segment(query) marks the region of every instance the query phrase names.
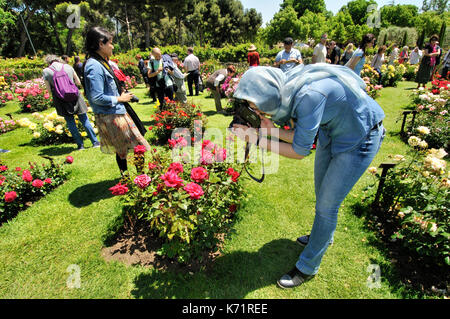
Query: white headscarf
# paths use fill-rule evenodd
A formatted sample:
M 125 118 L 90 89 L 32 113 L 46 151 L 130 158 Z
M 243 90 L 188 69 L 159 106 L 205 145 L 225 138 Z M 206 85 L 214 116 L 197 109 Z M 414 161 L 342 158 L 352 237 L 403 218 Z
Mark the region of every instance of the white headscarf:
M 367 95 L 364 90 L 366 86 L 364 82 L 354 71 L 347 67 L 322 63 L 318 63 L 305 66 L 301 65 L 297 66 L 284 74 L 279 68 L 265 67 L 259 67 L 248 70 L 242 77 L 234 94 L 234 97 L 247 100 L 253 102 L 262 111 L 268 114 L 272 115 L 272 120 L 279 123 L 283 123 L 289 120 L 295 112 L 294 106 L 294 98 L 304 85 L 329 77 L 337 77 L 341 83 L 350 89 L 359 100 L 365 99 Z

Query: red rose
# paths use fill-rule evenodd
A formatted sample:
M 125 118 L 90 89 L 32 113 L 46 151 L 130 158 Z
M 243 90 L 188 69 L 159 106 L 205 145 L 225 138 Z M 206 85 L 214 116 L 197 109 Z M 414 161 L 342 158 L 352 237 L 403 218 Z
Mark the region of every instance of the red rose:
M 26 170 L 24 170 L 22 174 L 22 179 L 27 182 L 32 182 L 33 179 L 31 174 L 30 171 Z
M 286 130 L 290 130 L 290 127 L 286 125 L 282 127 Z
M 31 108 L 31 105 L 29 104 L 25 106 L 28 108 Z
M 15 170 L 17 171 L 21 171 L 21 168 L 20 167 L 16 167 Z
M 201 186 L 195 183 L 188 183 L 183 189 L 188 193 L 189 193 L 191 199 L 200 199 L 201 196 L 204 195 L 204 192 Z
M 8 170 L 8 167 L 6 166 L 0 166 L 0 171 L 4 171 Z
M 175 163 L 171 163 L 168 170 L 171 171 L 176 172 L 174 173 L 179 174 L 183 172 L 184 170 L 182 164 L 178 162 L 173 162 Z
M 240 175 L 240 173 L 236 171 L 232 168 L 228 168 L 226 172 L 226 173 L 232 177 L 232 181 L 234 182 L 238 182 L 237 181 Z
M 49 184 L 53 183 L 52 182 L 51 178 L 47 178 L 43 181 L 46 183 Z
M 40 188 L 44 186 L 44 182 L 43 181 L 39 179 L 35 179 L 32 183 L 32 186 L 38 188 Z
M 11 192 L 6 192 L 4 196 L 5 202 L 13 202 L 17 197 L 17 193 L 14 191 L 9 191 Z
M 172 187 L 177 188 L 183 186 L 183 180 L 173 171 L 170 170 L 162 176 L 160 177 L 164 182 L 167 187 Z
M 209 177 L 208 173 L 206 169 L 202 167 L 196 167 L 191 170 L 191 179 L 196 182 L 199 183 L 201 183 L 208 179 Z
M 150 162 L 148 165 L 149 170 L 152 170 L 156 168 L 158 166 L 155 164 Z
M 128 188 L 126 184 L 123 185 L 119 182 L 118 184 L 110 188 L 109 189 L 113 195 L 117 196 L 118 195 L 123 195 L 127 193 L 128 192 Z
M 72 164 L 74 160 L 72 156 L 68 156 L 67 155 L 66 160 L 65 162 L 69 164 Z
M 139 155 L 143 155 L 147 151 L 145 146 L 143 145 L 137 145 L 134 149 L 134 154 Z
M 231 206 L 230 204 L 229 210 L 228 208 L 229 212 L 231 212 L 232 213 L 236 211 L 237 209 L 237 205 L 236 204 L 232 204 Z
M 150 183 L 151 182 L 151 178 L 147 175 L 145 174 L 143 174 L 138 176 L 134 179 L 134 183 L 140 188 L 143 189 L 147 187 Z

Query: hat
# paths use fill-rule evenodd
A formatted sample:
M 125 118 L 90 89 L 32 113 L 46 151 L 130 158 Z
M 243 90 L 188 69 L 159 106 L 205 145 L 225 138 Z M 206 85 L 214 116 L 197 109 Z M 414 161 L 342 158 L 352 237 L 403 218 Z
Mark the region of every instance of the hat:
M 254 44 L 250 44 L 252 45 L 248 48 L 248 51 L 255 51 L 257 49 L 255 45 Z

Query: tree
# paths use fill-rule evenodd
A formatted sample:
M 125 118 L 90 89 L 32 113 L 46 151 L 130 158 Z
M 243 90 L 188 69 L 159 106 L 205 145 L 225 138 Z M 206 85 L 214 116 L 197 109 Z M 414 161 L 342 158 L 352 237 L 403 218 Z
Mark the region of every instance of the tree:
M 13 12 L 8 11 L 7 7 L 6 0 L 0 0 L 0 38 L 2 39 L 6 39 L 16 23 L 16 16 L 11 13 Z M 2 55 L 5 48 L 7 44 L 6 41 L 1 41 L 0 44 L 0 55 Z
M 429 11 L 435 11 L 441 14 L 448 10 L 449 5 L 448 4 L 448 0 L 424 0 L 423 2 L 422 11 L 426 12 Z
M 299 18 L 303 16 L 307 10 L 313 13 L 324 13 L 326 12 L 326 8 L 325 1 L 323 0 L 284 0 L 282 4 L 280 4 L 281 8 L 285 9 L 290 6 L 291 7 L 297 12 L 297 17 Z
M 398 5 L 394 6 L 388 5 L 390 6 L 383 6 L 381 9 L 381 17 L 382 27 L 387 27 L 391 25 L 403 27 L 414 27 L 417 18 L 419 14 L 418 12 L 419 8 L 413 5 Z
M 322 34 L 328 30 L 327 22 L 324 14 L 320 13 L 314 13 L 308 10 L 306 10 L 303 16 L 299 20 L 300 29 L 299 30 L 299 38 L 302 40 L 307 41 L 311 39 L 319 40 Z
M 298 37 L 302 38 L 300 34 L 302 27 L 303 27 L 297 17 L 297 13 L 292 6 L 287 6 L 274 15 L 273 19 L 270 21 L 265 30 L 265 38 L 269 44 L 274 44 L 281 41 L 288 36 L 294 39 L 298 38 Z M 304 37 L 310 32 L 309 29 L 307 31 L 303 30 Z
M 354 24 L 357 25 L 363 25 L 367 23 L 368 17 L 371 11 L 370 9 L 369 11 L 369 6 L 376 7 L 377 5 L 376 1 L 374 0 L 354 0 L 349 2 L 340 9 L 340 11 L 348 11 L 352 18 Z
M 344 44 L 348 39 L 350 34 L 349 31 L 354 25 L 352 18 L 348 11 L 340 11 L 331 19 L 331 23 L 329 28 L 328 33 L 329 38 L 337 42 L 337 43 Z

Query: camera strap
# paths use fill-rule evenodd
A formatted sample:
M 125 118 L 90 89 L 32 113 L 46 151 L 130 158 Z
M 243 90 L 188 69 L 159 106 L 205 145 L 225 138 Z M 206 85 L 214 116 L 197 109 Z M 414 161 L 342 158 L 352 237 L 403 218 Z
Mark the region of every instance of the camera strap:
M 246 165 L 244 165 L 244 167 L 248 175 L 255 181 L 259 183 L 261 183 L 264 181 L 265 175 L 264 162 L 263 155 L 263 151 L 264 151 L 261 147 L 261 153 L 262 173 L 262 177 L 258 179 L 259 178 L 254 177 L 248 170 Z M 247 163 L 248 162 L 251 145 L 252 144 L 248 142 L 246 143 L 245 154 L 245 163 Z M 256 147 L 260 146 L 259 145 L 260 139 L 260 135 L 258 131 L 258 137 Z

